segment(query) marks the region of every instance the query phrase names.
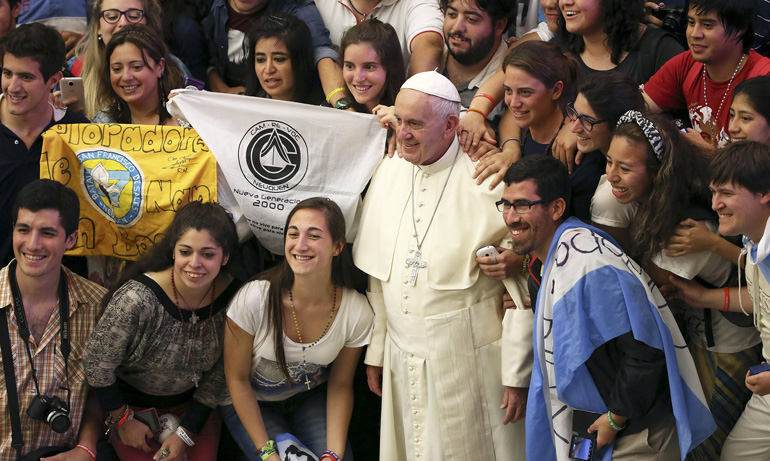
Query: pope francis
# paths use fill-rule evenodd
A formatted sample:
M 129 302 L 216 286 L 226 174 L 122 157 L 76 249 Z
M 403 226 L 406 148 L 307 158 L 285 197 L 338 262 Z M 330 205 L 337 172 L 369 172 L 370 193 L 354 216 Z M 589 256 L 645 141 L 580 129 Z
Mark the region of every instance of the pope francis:
M 518 307 L 502 312 L 502 296 L 506 286 L 517 306 L 523 306 L 522 293 L 526 293 L 524 277 L 517 275 L 502 282 L 487 277 L 476 262 L 476 250 L 488 245 L 502 245 L 508 231 L 494 203 L 502 194 L 503 184 L 490 191 L 488 183 L 477 186 L 472 178 L 474 163 L 462 152 L 455 133 L 459 119 L 459 93 L 450 81 L 436 72 L 420 72 L 405 82 L 396 99 L 394 111 L 398 156 L 384 159 L 377 169 L 364 201 L 360 225 L 353 251 L 356 265 L 369 275 L 368 297 L 375 311 L 375 328 L 366 358 L 370 389 L 383 396 L 380 460 L 524 460 L 524 420 L 511 424 L 503 424 L 523 414 L 532 361 L 532 312 Z

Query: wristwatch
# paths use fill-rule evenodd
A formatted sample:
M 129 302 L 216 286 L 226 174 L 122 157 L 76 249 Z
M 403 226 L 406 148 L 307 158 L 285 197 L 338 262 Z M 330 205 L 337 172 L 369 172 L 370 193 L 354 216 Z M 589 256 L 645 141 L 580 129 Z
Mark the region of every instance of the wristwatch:
M 336 109 L 345 110 L 351 107 L 352 103 L 350 99 L 346 97 L 344 97 L 339 99 L 335 102 L 334 107 Z

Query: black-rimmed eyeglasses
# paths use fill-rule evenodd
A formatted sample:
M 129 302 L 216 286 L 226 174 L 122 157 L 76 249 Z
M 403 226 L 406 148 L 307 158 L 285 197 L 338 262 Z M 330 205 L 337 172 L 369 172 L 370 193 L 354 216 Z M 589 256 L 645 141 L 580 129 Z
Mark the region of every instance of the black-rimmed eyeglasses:
M 585 115 L 578 114 L 574 107 L 572 103 L 568 103 L 566 107 L 566 113 L 568 118 L 573 122 L 579 119 L 582 127 L 587 133 L 593 130 L 594 125 L 606 122 L 607 119 L 595 120 Z
M 550 202 L 552 200 L 540 200 L 530 201 L 522 199 L 516 200 L 512 203 L 506 200 L 502 199 L 495 203 L 498 210 L 503 213 L 508 213 L 512 207 L 518 214 L 529 213 L 534 205 Z
M 127 21 L 130 23 L 139 23 L 143 18 L 145 13 L 144 10 L 134 8 L 130 8 L 130 9 L 123 11 L 116 9 L 109 9 L 102 11 L 101 16 L 108 24 L 113 24 L 119 21 L 121 16 L 125 16 Z

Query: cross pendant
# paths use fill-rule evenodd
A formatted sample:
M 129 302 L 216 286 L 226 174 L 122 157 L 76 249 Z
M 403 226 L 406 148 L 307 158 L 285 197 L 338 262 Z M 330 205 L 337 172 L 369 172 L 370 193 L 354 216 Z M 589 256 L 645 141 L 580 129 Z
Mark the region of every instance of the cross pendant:
M 419 269 L 423 268 L 427 268 L 427 262 L 421 259 L 421 251 L 416 249 L 414 258 L 408 258 L 406 261 L 406 267 L 411 267 L 411 272 L 408 284 L 415 287 Z
M 190 318 L 189 322 L 193 324 L 194 326 L 199 321 L 199 317 L 193 312 Z
M 195 387 L 197 388 L 199 383 L 199 379 L 197 375 L 197 374 L 194 373 L 193 376 L 192 381 Z

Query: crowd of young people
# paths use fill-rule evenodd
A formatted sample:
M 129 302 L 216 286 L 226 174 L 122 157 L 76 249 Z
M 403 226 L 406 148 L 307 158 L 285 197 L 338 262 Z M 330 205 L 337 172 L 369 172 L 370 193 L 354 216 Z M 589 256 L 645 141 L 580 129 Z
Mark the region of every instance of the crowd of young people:
M 770 59 L 751 50 L 755 0 L 690 0 L 685 11 L 687 50 L 671 35 L 645 22 L 643 0 L 540 0 L 546 22 L 510 45 L 498 67 L 478 89 L 455 128 L 459 144 L 476 162 L 474 177 L 493 190 L 511 166 L 527 157 L 556 156 L 569 170 L 569 196 L 564 213 L 606 231 L 667 297 L 687 345 L 717 430 L 681 460 L 762 459 L 770 449 L 770 433 L 760 424 L 769 418 L 770 373 L 754 368 L 769 358 L 766 241 L 770 185 L 758 172 L 770 173 Z M 330 200 L 316 198 L 300 202 L 287 217 L 284 236 L 285 258 L 269 270 L 240 281 L 231 268 L 239 256 L 237 228 L 221 205 L 192 202 L 178 212 L 161 242 L 114 280 L 102 280 L 111 290 L 87 286 L 102 297 L 98 324 L 84 327 L 85 340 L 75 345 L 75 375 L 87 380 L 96 398 L 77 397 L 82 421 L 61 443 L 82 457 L 98 452 L 92 427 L 98 418 L 111 428 L 108 441 L 120 459 L 216 460 L 221 428 L 225 426 L 247 459 L 276 461 L 275 435 L 289 431 L 322 459 L 354 459 L 347 435 L 354 410 L 353 383 L 362 348 L 368 344 L 375 319 L 366 297 L 356 291 L 357 269 L 351 265 L 342 211 Z M 54 57 L 40 56 L 28 34 L 49 34 L 47 26 L 22 26 L 4 38 L 0 120 L 8 138 L 32 152 L 40 132 L 19 135 L 18 123 L 39 95 L 47 128 L 56 120 L 71 122 L 79 105 L 94 123 L 181 125 L 165 108 L 172 89 L 185 87 L 194 76 L 209 90 L 375 114 L 386 129 L 420 131 L 397 113 L 396 97 L 407 77 L 452 58 L 437 59 L 434 19 L 451 16 L 453 32 L 443 37 L 450 54 L 463 41 L 493 54 L 492 44 L 475 41 L 472 9 L 493 9 L 492 0 L 361 2 L 250 0 L 212 0 L 201 9 L 198 1 L 162 3 L 157 0 L 98 0 L 93 2 L 88 28 L 66 66 L 58 40 Z M 41 240 L 64 237 L 57 247 L 63 254 L 73 233 L 60 203 L 35 204 L 26 192 L 12 208 L 17 192 L 34 177 L 28 164 L 19 176 L 0 165 L 10 185 L 2 212 L 13 217 L 13 251 L 23 290 Z M 53 91 L 62 74 L 42 62 L 59 58 L 65 72 L 83 78 L 85 101 L 60 100 Z M 162 443 L 137 415 L 150 407 L 179 417 L 178 429 Z M 522 260 L 500 247 L 501 264 L 522 266 L 539 285 L 541 261 L 529 254 Z M 616 443 L 642 429 L 617 413 L 609 421 Z M 58 235 L 37 237 L 40 210 L 61 215 Z M 673 444 L 667 443 L 630 459 L 671 456 Z M 350 5 L 355 22 L 341 31 L 338 8 Z M 55 261 L 54 282 L 76 280 Z M 199 41 L 209 47 L 197 52 L 183 45 Z M 503 106 L 503 120 L 492 119 L 494 109 Z M 432 15 L 418 20 L 407 15 L 427 11 Z M 52 333 L 32 330 L 33 341 Z M 11 457 L 11 444 L 5 444 L 0 455 Z M 52 325 L 60 321 L 47 305 Z

